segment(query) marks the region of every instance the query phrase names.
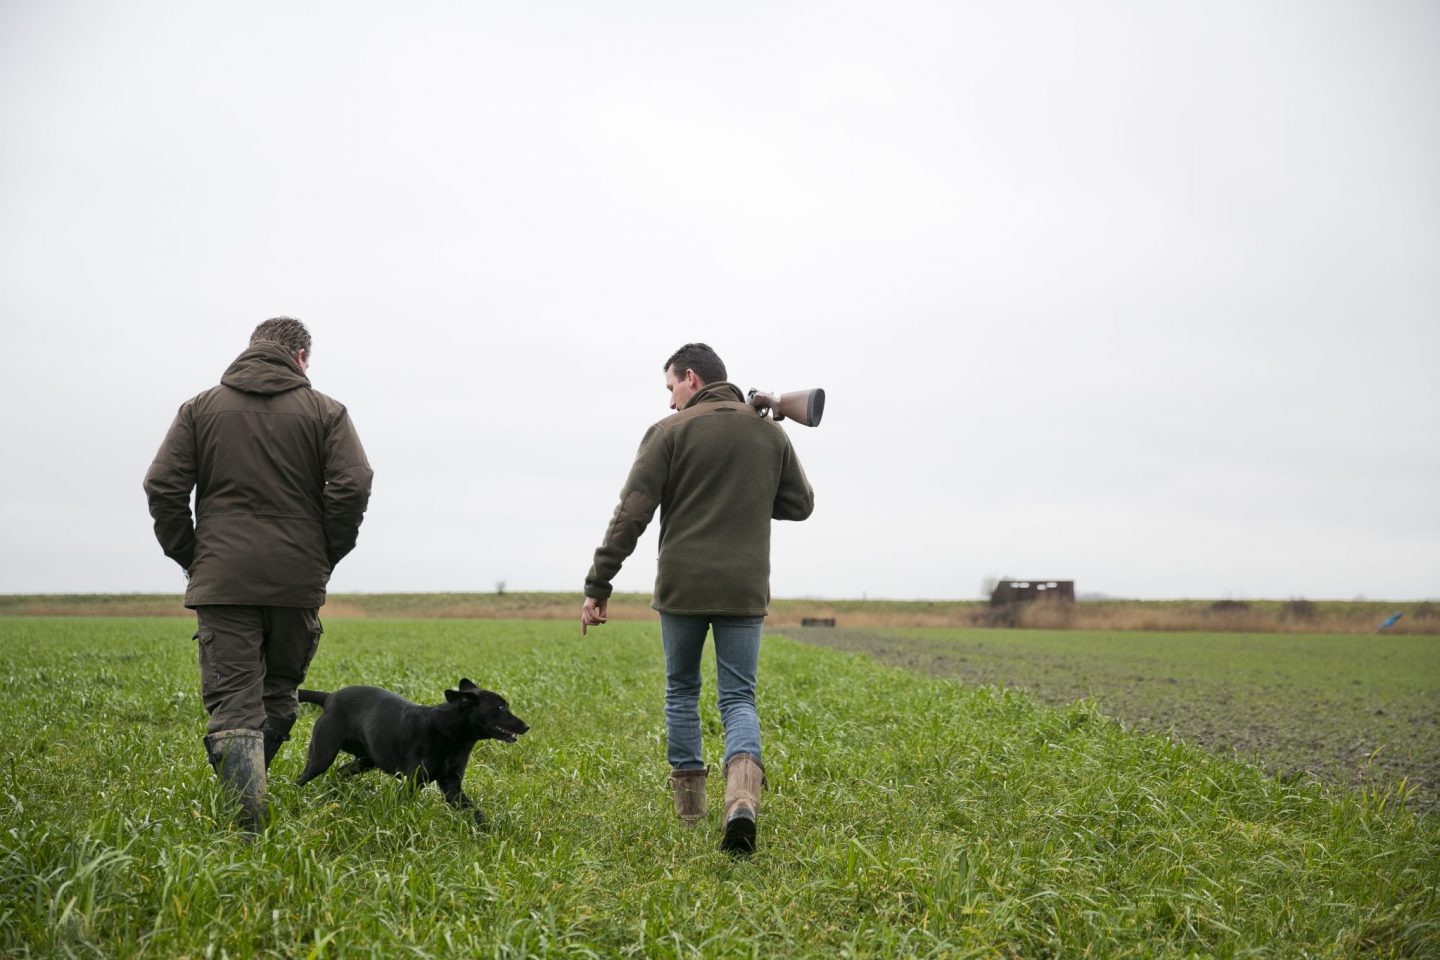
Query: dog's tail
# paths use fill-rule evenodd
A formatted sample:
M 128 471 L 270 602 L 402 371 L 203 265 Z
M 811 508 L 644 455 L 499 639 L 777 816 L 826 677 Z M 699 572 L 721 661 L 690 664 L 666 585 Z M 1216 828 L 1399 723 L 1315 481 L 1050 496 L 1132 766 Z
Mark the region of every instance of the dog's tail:
M 298 691 L 298 698 L 301 703 L 311 703 L 319 705 L 323 708 L 331 694 L 326 692 L 304 689 L 303 688 Z

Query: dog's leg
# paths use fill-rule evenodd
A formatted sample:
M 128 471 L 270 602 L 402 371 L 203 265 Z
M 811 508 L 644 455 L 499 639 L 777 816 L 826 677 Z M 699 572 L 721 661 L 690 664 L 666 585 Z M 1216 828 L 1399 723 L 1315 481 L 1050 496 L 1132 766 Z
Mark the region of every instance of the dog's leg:
M 476 826 L 483 826 L 485 822 L 485 817 L 483 813 L 464 792 L 459 781 L 447 779 L 438 783 L 447 802 L 458 809 L 464 809 L 472 811 Z
M 325 772 L 333 763 L 341 748 L 342 731 L 334 724 L 327 724 L 328 715 L 322 715 L 321 719 L 315 723 L 310 742 L 306 767 L 297 781 L 296 786 L 302 786 Z
M 353 761 L 336 771 L 338 776 L 351 777 L 365 772 L 375 768 L 375 763 L 367 756 L 357 756 Z

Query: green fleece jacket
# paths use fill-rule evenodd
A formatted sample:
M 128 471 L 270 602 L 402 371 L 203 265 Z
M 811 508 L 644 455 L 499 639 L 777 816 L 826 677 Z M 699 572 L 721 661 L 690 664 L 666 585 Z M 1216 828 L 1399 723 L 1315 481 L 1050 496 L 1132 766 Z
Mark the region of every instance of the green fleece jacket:
M 613 580 L 659 506 L 661 511 L 658 570 L 652 606 L 663 613 L 763 617 L 769 608 L 770 520 L 804 520 L 813 512 L 814 494 L 783 427 L 753 411 L 737 387 L 725 381 L 704 385 L 681 411 L 653 425 L 645 434 L 607 531 L 585 583 L 585 596 L 601 600 L 610 597 Z

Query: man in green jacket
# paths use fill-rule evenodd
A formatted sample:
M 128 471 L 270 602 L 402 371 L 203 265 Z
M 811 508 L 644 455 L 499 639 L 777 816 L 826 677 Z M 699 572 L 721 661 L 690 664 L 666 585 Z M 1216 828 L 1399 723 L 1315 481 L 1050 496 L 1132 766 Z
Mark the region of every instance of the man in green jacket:
M 297 690 L 315 653 L 322 630 L 318 614 L 333 567 L 354 547 L 370 494 L 372 471 L 344 405 L 311 388 L 307 375 L 312 337 L 300 321 L 282 316 L 259 324 L 247 348 L 226 370 L 219 385 L 183 403 L 143 481 L 157 538 L 166 555 L 181 565 L 188 579 L 184 604 L 196 611 L 202 699 L 209 716 L 204 743 L 218 778 L 240 796 L 243 826 L 257 831 L 266 819 L 266 769 L 291 730 L 298 711 Z M 195 516 L 189 507 L 195 491 Z
M 665 713 L 676 815 L 690 825 L 705 817 L 705 777 L 698 703 L 701 687 L 700 658 L 708 628 L 713 631 L 716 652 L 718 702 L 725 730 L 724 774 L 727 780 L 722 847 L 738 854 L 753 851 L 763 776 L 755 684 L 762 625 L 769 605 L 770 529 L 771 519 L 804 520 L 813 511 L 813 493 L 784 429 L 751 408 L 737 387 L 726 381 L 725 365 L 708 345 L 693 342 L 680 348 L 663 367 L 675 414 L 653 425 L 645 434 L 608 529 L 585 583 L 581 628 L 605 623 L 613 579 L 659 506 L 661 513 L 658 570 L 652 605 L 660 614 L 667 678 Z

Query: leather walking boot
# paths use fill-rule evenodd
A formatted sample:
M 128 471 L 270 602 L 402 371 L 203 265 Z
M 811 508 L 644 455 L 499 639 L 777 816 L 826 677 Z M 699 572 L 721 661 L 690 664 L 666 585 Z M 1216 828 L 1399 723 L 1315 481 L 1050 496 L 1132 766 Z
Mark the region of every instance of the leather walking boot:
M 737 854 L 748 854 L 754 852 L 756 841 L 756 824 L 760 808 L 760 794 L 765 782 L 763 766 L 758 758 L 749 754 L 742 753 L 732 756 L 725 766 L 724 773 L 727 782 L 723 817 L 724 829 L 720 849 Z
M 264 767 L 268 770 L 275 756 L 283 744 L 290 739 L 290 731 L 295 722 L 295 718 L 267 717 L 264 733 Z
M 704 767 L 697 769 L 675 769 L 670 773 L 674 792 L 675 815 L 686 826 L 692 827 L 705 818 L 707 811 L 706 784 L 708 772 L 708 767 Z
M 266 799 L 267 785 L 264 750 L 264 737 L 260 730 L 234 729 L 206 735 L 204 741 L 210 762 L 222 784 L 239 798 L 241 810 L 238 821 L 242 829 L 257 834 L 266 823 L 268 812 Z

